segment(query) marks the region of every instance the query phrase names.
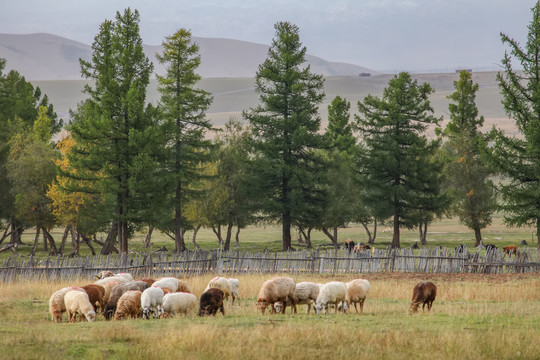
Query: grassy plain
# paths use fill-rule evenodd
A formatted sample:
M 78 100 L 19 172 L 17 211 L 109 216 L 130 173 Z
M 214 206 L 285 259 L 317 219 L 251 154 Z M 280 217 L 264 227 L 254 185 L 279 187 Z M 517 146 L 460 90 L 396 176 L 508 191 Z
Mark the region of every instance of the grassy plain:
M 226 304 L 226 317 L 204 318 L 199 317 L 150 320 L 107 321 L 100 315 L 95 323 L 53 323 L 48 312 L 48 297 L 56 290 L 67 285 L 82 285 L 91 281 L 82 279 L 76 284 L 27 281 L 0 285 L 0 359 L 229 359 L 441 359 L 539 359 L 538 338 L 540 334 L 540 278 L 535 274 L 491 275 L 394 274 L 364 274 L 372 284 L 363 314 L 307 315 L 304 306 L 299 306 L 297 315 L 262 315 L 256 311 L 256 296 L 262 283 L 273 275 L 239 275 L 241 304 Z M 438 295 L 431 313 L 410 314 L 408 310 L 413 286 L 419 281 L 428 279 L 438 284 Z M 213 274 L 185 278 L 198 298 Z M 334 280 L 348 281 L 352 276 L 295 276 L 297 282 L 309 280 L 323 282 Z

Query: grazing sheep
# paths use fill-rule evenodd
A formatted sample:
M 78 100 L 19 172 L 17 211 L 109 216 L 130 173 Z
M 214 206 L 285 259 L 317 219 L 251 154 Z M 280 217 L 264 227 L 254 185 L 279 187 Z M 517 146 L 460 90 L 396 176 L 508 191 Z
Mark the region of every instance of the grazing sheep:
M 234 300 L 237 299 L 238 299 L 238 303 L 240 301 L 239 294 L 239 280 L 234 278 L 229 278 L 227 279 L 229 282 L 231 287 L 232 303 L 234 306 Z
M 77 290 L 72 290 L 67 292 L 64 296 L 64 300 L 67 312 L 68 312 L 69 321 L 73 323 L 76 322 L 77 314 L 79 315 L 79 321 L 83 321 L 83 315 L 89 322 L 93 322 L 95 320 L 96 314 L 92 305 L 86 292 Z
M 319 293 L 320 289 L 319 284 L 311 282 L 302 282 L 295 285 L 295 297 L 298 305 L 304 304 L 308 305 L 307 310 L 307 314 L 311 313 L 310 312 L 311 306 L 311 301 L 315 302 Z M 280 313 L 283 306 L 283 302 L 279 301 L 274 304 L 274 308 L 277 313 Z M 292 305 L 291 301 L 287 299 L 287 305 Z
M 117 276 L 125 278 L 128 281 L 133 281 L 134 279 L 132 275 L 128 273 L 116 273 L 116 274 L 111 271 L 105 270 L 107 271 L 102 271 L 97 275 L 95 276 L 99 279 L 104 279 L 108 277 L 113 277 Z
M 52 318 L 52 320 L 59 323 L 62 322 L 62 316 L 66 309 L 64 299 L 64 295 L 69 291 L 79 291 L 84 292 L 84 289 L 74 286 L 69 287 L 65 287 L 57 291 L 52 294 L 49 300 L 49 308 Z
M 163 313 L 161 314 L 161 318 L 172 317 L 178 314 L 182 314 L 185 316 L 193 316 L 193 311 L 197 303 L 197 299 L 195 295 L 190 293 L 185 292 L 167 293 L 163 298 Z
M 120 282 L 114 281 L 113 282 L 109 282 L 105 284 L 102 285 L 105 290 L 105 292 L 103 298 L 103 303 L 104 303 L 106 307 L 107 302 L 108 303 L 112 289 L 117 285 L 121 284 Z M 104 308 L 102 308 L 102 312 L 104 312 Z
M 410 306 L 413 313 L 416 313 L 421 303 L 423 311 L 426 304 L 428 305 L 428 312 L 431 310 L 432 304 L 436 297 L 437 289 L 436 285 L 431 282 L 427 281 L 418 284 L 414 287 L 413 292 L 412 302 Z
M 347 293 L 346 292 L 345 302 L 349 305 L 354 304 L 355 309 L 358 314 L 357 304 L 361 305 L 360 306 L 360 313 L 364 312 L 363 311 L 363 306 L 368 293 L 370 289 L 370 284 L 368 280 L 362 279 L 355 279 L 346 283 Z
M 211 288 L 216 288 L 222 290 L 224 294 L 224 299 L 227 300 L 232 293 L 232 288 L 230 283 L 227 278 L 221 277 L 216 277 L 209 281 L 208 286 L 204 289 L 203 293 L 207 291 Z
M 224 292 L 220 289 L 215 288 L 211 288 L 202 294 L 200 300 L 200 305 L 198 315 L 201 316 L 210 315 L 215 316 L 218 310 L 225 316 L 224 307 L 223 300 L 224 302 Z
M 168 294 L 169 293 L 174 293 L 174 291 L 172 291 L 172 289 L 168 287 L 163 287 L 162 289 L 164 293 L 164 295 Z
M 112 290 L 107 304 L 104 311 L 104 316 L 109 321 L 116 311 L 118 301 L 122 295 L 126 292 L 130 290 L 136 290 L 143 291 L 148 288 L 148 284 L 144 282 L 140 281 L 133 281 L 116 285 Z
M 149 286 L 152 286 L 155 281 L 155 279 L 144 277 L 146 278 L 137 279 L 137 281 L 142 281 L 146 282 Z
M 105 288 L 102 286 L 94 284 L 89 284 L 81 287 L 87 292 L 90 302 L 94 308 L 94 310 L 97 314 L 97 312 L 98 307 L 102 312 L 104 308 L 106 303 L 103 300 L 105 293 Z
M 108 283 L 113 282 L 124 283 L 130 281 L 125 278 L 126 277 L 118 276 L 114 276 L 110 277 L 106 277 L 106 278 L 95 281 L 94 284 L 104 286 Z
M 289 300 L 294 311 L 296 314 L 296 299 L 294 293 L 295 293 L 296 285 L 295 281 L 289 277 L 275 277 L 264 282 L 258 294 L 257 307 L 263 316 L 267 307 L 271 305 L 271 314 L 277 313 L 274 307 L 275 302 L 281 301 L 283 305 L 282 313 L 285 314 L 285 310 L 287 305 L 287 300 Z
M 164 294 L 163 290 L 159 287 L 155 286 L 151 286 L 143 291 L 141 298 L 142 316 L 143 319 L 150 319 L 149 315 L 150 311 L 151 311 L 154 318 L 159 318 L 164 309 L 162 307 Z
M 356 244 L 355 243 L 352 239 L 346 239 L 344 245 L 345 247 L 349 253 L 352 252 Z
M 179 279 L 172 277 L 165 277 L 159 279 L 152 284 L 152 286 L 157 286 L 162 288 L 165 287 L 171 288 L 173 292 L 191 292 L 191 291 L 188 285 L 183 281 Z
M 121 320 L 129 317 L 134 318 L 139 318 L 141 311 L 141 300 L 142 292 L 138 290 L 128 290 L 119 298 L 114 318 L 116 320 Z
M 346 285 L 342 282 L 337 281 L 333 281 L 325 284 L 321 287 L 319 294 L 316 300 L 315 311 L 319 315 L 324 308 L 326 314 L 328 311 L 328 304 L 335 304 L 335 313 L 337 314 L 338 309 L 338 305 L 340 302 L 344 302 L 342 311 L 346 313 L 348 309 L 348 304 L 345 302 L 347 291 Z

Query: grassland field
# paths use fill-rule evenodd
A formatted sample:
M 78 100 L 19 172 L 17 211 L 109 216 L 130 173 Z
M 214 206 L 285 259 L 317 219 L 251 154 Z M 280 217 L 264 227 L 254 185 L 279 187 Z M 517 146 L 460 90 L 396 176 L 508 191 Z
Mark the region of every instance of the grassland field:
M 372 285 L 362 313 L 315 315 L 306 313 L 306 305 L 298 305 L 298 313 L 293 316 L 288 308 L 286 314 L 262 315 L 256 310 L 256 297 L 262 283 L 275 275 L 239 275 L 241 303 L 225 304 L 225 316 L 201 318 L 197 316 L 166 319 L 107 321 L 100 314 L 94 323 L 83 322 L 72 324 L 65 322 L 59 324 L 52 322 L 48 310 L 48 299 L 53 292 L 67 285 L 84 285 L 94 280 L 87 279 L 71 282 L 24 281 L 0 284 L 0 359 L 278 359 L 538 359 L 540 355 L 538 344 L 540 332 L 540 279 L 537 274 L 487 275 L 457 274 L 423 274 L 379 273 L 354 275 L 368 279 Z M 432 280 L 438 287 L 438 293 L 431 312 L 412 315 L 409 311 L 413 285 L 422 280 Z M 213 274 L 183 278 L 196 296 L 200 296 Z M 294 275 L 296 282 L 305 281 L 327 282 L 332 280 L 349 281 L 353 275 L 326 276 Z

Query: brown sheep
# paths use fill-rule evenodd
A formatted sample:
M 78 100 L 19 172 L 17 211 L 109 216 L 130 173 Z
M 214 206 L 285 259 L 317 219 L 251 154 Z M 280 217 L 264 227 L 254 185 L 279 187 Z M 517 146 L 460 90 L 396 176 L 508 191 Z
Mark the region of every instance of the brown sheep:
M 296 314 L 296 302 L 297 302 L 295 294 L 296 286 L 294 279 L 287 277 L 275 277 L 264 282 L 258 294 L 257 307 L 263 316 L 267 307 L 271 305 L 271 314 L 277 313 L 274 304 L 277 302 L 283 302 L 282 314 L 285 314 L 285 310 L 289 300 L 293 310 Z
M 421 303 L 423 311 L 426 304 L 428 305 L 428 313 L 431 310 L 432 304 L 436 297 L 437 289 L 436 285 L 431 282 L 427 281 L 418 284 L 414 287 L 413 292 L 412 302 L 410 306 L 413 313 L 416 313 Z
M 168 287 L 163 287 L 162 289 L 165 295 L 166 294 L 175 292 L 170 288 Z
M 94 310 L 97 314 L 97 311 L 98 307 L 102 312 L 104 310 L 105 304 L 103 300 L 103 298 L 105 294 L 105 288 L 102 286 L 94 284 L 89 284 L 81 287 L 86 291 L 87 295 L 88 293 L 89 300 L 93 307 L 94 307 Z
M 115 320 L 121 320 L 129 317 L 134 318 L 140 317 L 142 311 L 141 304 L 141 298 L 142 292 L 137 290 L 128 290 L 122 295 L 118 301 L 116 310 L 115 315 Z
M 104 314 L 106 319 L 110 320 L 116 311 L 118 301 L 122 295 L 126 292 L 130 290 L 136 290 L 143 291 L 149 287 L 147 283 L 142 281 L 133 281 L 131 282 L 123 283 L 115 286 L 112 290 L 110 295 L 109 300 L 105 308 Z
M 225 316 L 224 307 L 224 293 L 222 290 L 215 288 L 211 288 L 202 294 L 200 300 L 200 304 L 198 316 L 210 315 L 215 316 L 218 310 Z
M 136 281 L 142 281 L 146 282 L 149 286 L 153 286 L 152 285 L 156 280 L 152 278 L 148 278 L 146 277 L 144 278 L 139 279 Z

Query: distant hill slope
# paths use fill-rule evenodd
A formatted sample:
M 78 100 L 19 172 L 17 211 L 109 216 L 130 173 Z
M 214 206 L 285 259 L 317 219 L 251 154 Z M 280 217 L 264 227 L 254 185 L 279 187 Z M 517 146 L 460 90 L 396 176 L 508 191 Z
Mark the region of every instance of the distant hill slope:
M 89 45 L 51 34 L 40 33 L 23 35 L 9 34 L 0 34 L 0 57 L 7 59 L 7 70 L 15 69 L 30 80 L 76 80 L 81 79 L 78 58 L 89 60 L 92 52 Z M 198 71 L 203 78 L 237 77 L 254 77 L 259 64 L 263 62 L 267 55 L 268 45 L 259 44 L 229 39 L 192 37 L 200 45 L 201 64 Z M 356 75 L 362 72 L 375 72 L 357 65 L 327 61 L 318 57 L 307 55 L 308 62 L 311 66 L 312 72 L 328 76 L 347 76 Z M 155 52 L 161 52 L 161 46 L 153 46 L 145 45 L 144 49 L 147 55 L 154 64 L 156 73 L 164 75 L 164 67 L 157 62 L 155 56 Z

